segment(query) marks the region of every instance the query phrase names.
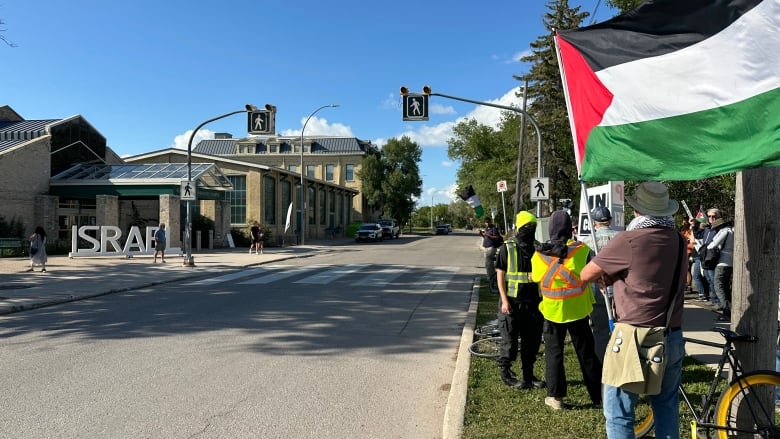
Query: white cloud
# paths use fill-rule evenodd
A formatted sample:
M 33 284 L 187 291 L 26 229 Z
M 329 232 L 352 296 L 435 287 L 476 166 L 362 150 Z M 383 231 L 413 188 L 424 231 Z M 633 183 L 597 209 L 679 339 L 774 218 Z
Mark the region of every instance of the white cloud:
M 189 140 L 194 130 L 189 130 L 184 133 L 176 136 L 172 144 L 167 147 L 171 148 L 175 148 L 180 149 L 187 150 Z M 200 129 L 196 134 L 192 141 L 192 149 L 202 140 L 213 139 L 216 133 L 207 129 Z
M 401 99 L 399 95 L 392 93 L 391 92 L 385 100 L 381 101 L 380 108 L 383 109 L 397 110 L 400 111 L 401 109 Z
M 451 161 L 442 161 L 440 165 L 446 168 L 450 168 L 455 164 Z
M 439 104 L 433 104 L 429 106 L 429 112 L 432 114 L 456 114 L 456 113 L 455 109 L 451 106 L 446 106 Z
M 339 123 L 329 124 L 328 123 L 327 119 L 314 116 L 309 119 L 308 124 L 306 124 L 304 135 L 315 136 L 332 136 L 355 137 L 350 127 Z M 289 129 L 279 133 L 283 136 L 300 136 L 302 131 Z M 302 118 L 300 122 L 302 127 L 306 122 L 306 118 Z

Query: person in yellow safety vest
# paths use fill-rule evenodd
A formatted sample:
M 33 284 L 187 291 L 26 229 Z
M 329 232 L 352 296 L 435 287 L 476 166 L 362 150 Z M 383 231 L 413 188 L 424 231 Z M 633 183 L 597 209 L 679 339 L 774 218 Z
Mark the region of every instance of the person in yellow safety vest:
M 503 382 L 510 387 L 523 389 L 544 387 L 545 383 L 534 376 L 534 365 L 541 343 L 543 319 L 538 307 L 541 300 L 538 287 L 530 278 L 531 258 L 535 250 L 535 242 L 534 238 L 538 219 L 531 213 L 523 210 L 517 214 L 515 223 L 516 231 L 515 236 L 505 241 L 499 250 L 495 265 L 500 297 L 497 319 L 501 338 L 500 350 L 497 362 Z M 520 353 L 522 380 L 518 381 L 510 366 L 517 358 L 519 348 Z
M 592 402 L 598 407 L 601 403 L 601 386 L 602 364 L 595 353 L 594 338 L 589 323 L 589 318 L 595 299 L 589 284 L 580 280 L 579 273 L 588 261 L 590 250 L 585 243 L 572 240 L 572 220 L 567 212 L 560 210 L 554 212 L 550 218 L 549 225 L 550 240 L 538 246 L 532 260 L 532 280 L 539 283 L 542 299 L 539 308 L 544 317 L 543 336 L 545 347 L 545 373 L 547 384 L 547 396 L 544 403 L 555 410 L 563 409 L 563 401 L 567 394 L 567 383 L 563 360 L 564 340 L 568 333 L 577 356 L 585 385 Z

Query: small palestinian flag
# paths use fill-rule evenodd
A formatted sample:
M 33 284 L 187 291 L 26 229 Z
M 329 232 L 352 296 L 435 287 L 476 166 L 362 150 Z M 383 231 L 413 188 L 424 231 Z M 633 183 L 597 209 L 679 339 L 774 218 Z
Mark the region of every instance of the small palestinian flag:
M 555 39 L 570 121 L 578 169 L 583 180 L 695 180 L 753 168 L 780 165 L 780 8 L 779 0 L 656 0 L 644 2 L 633 10 L 602 23 L 578 29 L 557 32 Z
M 695 218 L 696 220 L 697 221 L 703 223 L 707 223 L 708 221 L 704 214 L 702 210 L 700 209 L 697 213 Z
M 475 193 L 472 185 L 468 185 L 467 187 L 463 189 L 459 195 L 470 207 L 474 209 L 475 216 L 478 218 L 482 218 L 484 215 L 484 210 L 481 205 L 478 197 Z

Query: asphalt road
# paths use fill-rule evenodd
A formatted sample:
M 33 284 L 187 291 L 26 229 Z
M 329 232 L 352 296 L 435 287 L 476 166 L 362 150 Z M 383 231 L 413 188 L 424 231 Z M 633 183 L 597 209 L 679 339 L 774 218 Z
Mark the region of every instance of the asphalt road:
M 448 235 L 344 246 L 341 252 L 233 271 L 24 312 L 0 317 L 0 384 L 4 390 L 0 402 L 0 437 L 26 438 L 441 438 L 444 411 L 474 277 L 483 272 L 473 233 Z

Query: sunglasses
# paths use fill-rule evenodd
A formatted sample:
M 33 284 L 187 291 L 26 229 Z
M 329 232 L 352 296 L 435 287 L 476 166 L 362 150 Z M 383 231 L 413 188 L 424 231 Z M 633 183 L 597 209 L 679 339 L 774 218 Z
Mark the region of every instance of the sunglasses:
M 717 216 L 715 215 L 707 215 L 708 218 L 717 218 Z

